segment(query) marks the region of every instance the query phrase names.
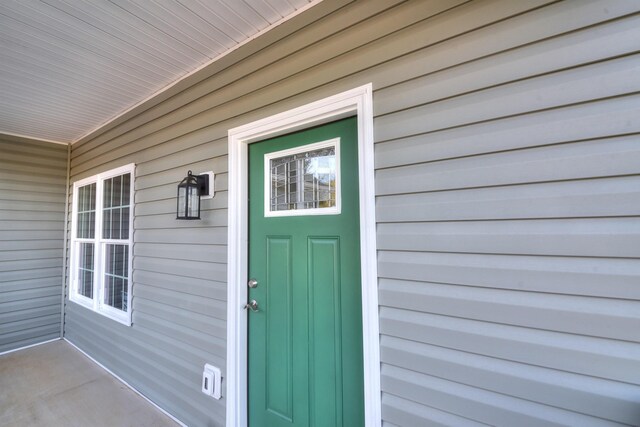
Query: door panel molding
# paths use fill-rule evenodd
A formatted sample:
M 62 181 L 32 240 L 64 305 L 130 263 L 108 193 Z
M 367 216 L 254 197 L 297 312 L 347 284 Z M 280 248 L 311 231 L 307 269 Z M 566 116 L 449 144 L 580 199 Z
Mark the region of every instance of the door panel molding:
M 327 98 L 229 130 L 228 135 L 229 162 L 228 215 L 227 367 L 226 372 L 226 427 L 247 427 L 247 313 L 242 307 L 246 303 L 248 294 L 248 144 L 326 123 L 356 114 L 358 131 L 358 155 L 361 265 L 365 423 L 366 427 L 379 427 L 381 422 L 379 329 L 375 218 L 373 115 L 372 85 L 368 84 Z

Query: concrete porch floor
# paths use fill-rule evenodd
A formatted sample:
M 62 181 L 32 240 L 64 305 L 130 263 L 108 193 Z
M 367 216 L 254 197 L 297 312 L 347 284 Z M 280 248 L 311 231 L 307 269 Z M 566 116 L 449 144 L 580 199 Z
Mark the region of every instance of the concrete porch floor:
M 176 423 L 140 396 L 134 392 L 65 341 L 60 340 L 0 356 L 0 426 L 6 427 L 21 426 L 63 426 L 68 427 L 131 426 L 176 427 Z

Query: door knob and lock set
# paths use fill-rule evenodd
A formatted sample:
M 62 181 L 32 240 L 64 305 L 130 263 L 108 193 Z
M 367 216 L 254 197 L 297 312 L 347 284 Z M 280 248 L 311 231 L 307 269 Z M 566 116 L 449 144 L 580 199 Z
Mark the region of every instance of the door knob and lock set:
M 244 309 L 249 309 L 254 312 L 258 312 L 259 310 L 257 301 L 253 299 L 243 306 Z
M 254 312 L 258 312 L 259 310 L 258 304 L 256 300 L 254 299 L 253 299 L 243 306 L 243 309 L 249 309 Z M 254 279 L 250 279 L 247 284 L 249 288 L 256 288 L 258 284 L 258 281 Z

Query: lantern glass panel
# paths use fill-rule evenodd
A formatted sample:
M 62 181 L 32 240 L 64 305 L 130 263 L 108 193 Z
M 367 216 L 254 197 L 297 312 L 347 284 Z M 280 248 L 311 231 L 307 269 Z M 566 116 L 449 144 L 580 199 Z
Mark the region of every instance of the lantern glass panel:
M 177 216 L 180 218 L 184 218 L 186 215 L 186 192 L 187 190 L 185 186 L 179 186 L 178 189 L 178 195 Z
M 187 204 L 188 214 L 189 218 L 199 218 L 200 215 L 199 208 L 200 201 L 197 187 L 189 187 L 188 190 L 189 195 Z

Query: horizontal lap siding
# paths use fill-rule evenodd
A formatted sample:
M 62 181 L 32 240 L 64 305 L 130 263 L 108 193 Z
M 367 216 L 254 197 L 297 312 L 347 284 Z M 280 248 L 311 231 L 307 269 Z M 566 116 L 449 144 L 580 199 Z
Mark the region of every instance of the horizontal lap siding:
M 174 90 L 72 148 L 72 181 L 135 161 L 136 165 L 133 326 L 125 327 L 71 303 L 67 303 L 66 336 L 166 410 L 189 425 L 224 425 L 224 400 L 214 401 L 199 392 L 203 363 L 226 367 L 227 129 L 370 82 L 374 83 L 376 194 L 382 369 L 382 409 L 384 426 L 447 425 L 633 425 L 640 417 L 636 409 L 640 394 L 639 359 L 640 236 L 639 65 L 637 46 L 640 7 L 634 1 L 409 1 L 325 2 L 220 60 Z M 176 185 L 188 170 L 216 172 L 216 197 L 203 201 L 203 220 L 194 223 L 175 221 Z
M 64 205 L 67 162 L 67 146 L 0 136 L 0 353 L 60 337 L 60 329 L 63 251 Z
M 558 2 L 443 42 L 431 59 L 447 65 L 440 70 L 428 64 L 426 73 L 375 91 L 376 178 L 383 401 L 383 419 L 395 425 L 594 425 L 637 425 L 640 415 L 640 377 L 633 373 L 640 370 L 640 195 L 637 188 L 640 181 L 640 70 L 638 5 L 631 2 Z M 497 50 L 484 58 L 474 58 L 473 46 L 496 46 L 504 43 L 516 34 L 523 46 Z M 544 27 L 531 27 L 544 19 Z M 457 64 L 446 61 L 457 56 Z M 549 38 L 538 39 L 545 31 Z

